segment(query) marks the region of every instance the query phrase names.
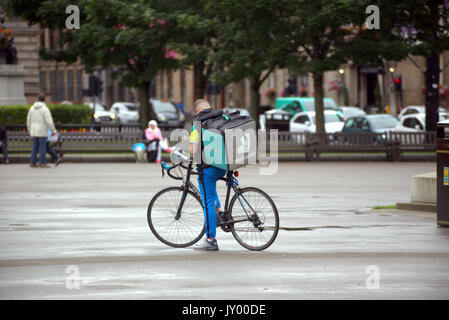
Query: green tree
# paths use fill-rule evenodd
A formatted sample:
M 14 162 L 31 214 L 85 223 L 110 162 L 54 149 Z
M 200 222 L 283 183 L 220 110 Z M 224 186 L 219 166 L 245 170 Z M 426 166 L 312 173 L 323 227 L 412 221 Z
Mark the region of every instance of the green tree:
M 313 76 L 313 84 L 315 101 L 316 121 L 316 133 L 325 133 L 324 118 L 324 106 L 323 75 L 326 71 L 335 70 L 347 61 L 347 48 L 350 44 L 354 31 L 351 27 L 359 22 L 358 16 L 362 11 L 359 1 L 341 0 L 330 1 L 322 0 L 310 1 L 304 0 L 296 1 L 288 1 L 289 12 L 283 19 L 287 30 L 289 30 L 289 42 L 291 54 L 289 69 L 299 73 L 310 72 Z
M 33 24 L 40 23 L 41 25 L 62 30 L 61 44 L 57 50 L 44 50 L 40 53 L 44 59 L 48 59 L 72 63 L 79 59 L 85 66 L 88 73 L 98 67 L 107 68 L 123 68 L 122 82 L 127 86 L 137 88 L 139 93 L 141 123 L 144 128 L 148 120 L 157 118 L 149 103 L 149 95 L 152 79 L 162 70 L 171 70 L 179 68 L 179 61 L 170 54 L 171 48 L 167 45 L 176 36 L 176 18 L 167 14 L 170 2 L 151 0 L 53 0 L 49 1 L 37 0 L 3 0 L 2 5 L 10 15 L 19 16 Z M 81 13 L 80 30 L 64 30 L 66 17 L 65 8 L 70 4 L 79 6 Z
M 219 22 L 215 25 L 219 30 L 216 42 L 216 51 L 212 58 L 217 70 L 212 77 L 215 82 L 226 85 L 247 78 L 250 83 L 250 113 L 256 119 L 258 118 L 260 102 L 260 88 L 263 83 L 276 68 L 285 66 L 285 61 L 288 51 L 284 44 L 285 38 L 285 31 L 280 28 L 279 20 L 285 8 L 282 4 L 283 0 L 278 1 L 264 0 L 245 1 L 233 0 L 208 0 L 206 9 L 215 13 Z
M 394 2 L 393 6 L 397 14 L 394 18 L 393 33 L 400 37 L 403 42 L 408 48 L 411 55 L 421 56 L 426 59 L 426 68 L 422 69 L 410 58 L 425 76 L 426 82 L 426 131 L 435 131 L 438 120 L 439 96 L 439 78 L 440 72 L 449 65 L 447 63 L 441 70 L 439 63 L 439 55 L 449 48 L 449 1 L 445 0 L 403 0 Z M 385 6 L 391 6 L 390 2 L 383 1 Z
M 184 68 L 192 68 L 194 73 L 194 99 L 203 98 L 206 86 L 214 69 L 214 64 L 212 60 L 212 56 L 217 49 L 217 44 L 216 40 L 218 35 L 219 16 L 212 12 L 208 11 L 203 0 L 175 0 L 171 1 L 175 8 L 171 13 L 175 15 L 178 23 L 178 35 L 173 41 L 172 46 L 181 56 L 181 62 Z

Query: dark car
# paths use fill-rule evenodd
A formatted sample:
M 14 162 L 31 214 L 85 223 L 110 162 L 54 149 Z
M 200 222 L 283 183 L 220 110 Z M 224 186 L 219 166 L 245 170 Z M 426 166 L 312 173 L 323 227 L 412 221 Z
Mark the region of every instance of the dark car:
M 398 119 L 390 114 L 373 114 L 375 115 L 358 116 L 347 119 L 341 133 L 377 133 L 378 135 L 364 137 L 348 136 L 340 137 L 346 140 L 344 142 L 353 143 L 357 143 L 358 139 L 362 143 L 368 144 L 375 143 L 385 143 L 386 139 L 386 135 L 388 132 L 397 131 L 401 127 Z
M 185 124 L 186 119 L 184 114 L 176 104 L 170 101 L 168 101 L 149 99 L 157 116 L 157 120 L 159 124 L 165 125 L 170 127 L 183 128 Z
M 376 114 L 374 115 L 358 116 L 347 119 L 343 128 L 341 132 L 362 132 L 383 133 L 396 130 L 400 125 L 399 120 L 393 116 L 389 114 Z

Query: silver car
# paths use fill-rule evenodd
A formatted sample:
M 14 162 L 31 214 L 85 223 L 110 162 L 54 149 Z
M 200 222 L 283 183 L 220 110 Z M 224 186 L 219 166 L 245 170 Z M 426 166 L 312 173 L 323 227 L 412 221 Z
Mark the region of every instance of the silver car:
M 127 102 L 117 102 L 112 105 L 110 110 L 118 117 L 119 121 L 123 124 L 138 124 L 139 122 L 139 114 L 137 105 L 135 103 Z

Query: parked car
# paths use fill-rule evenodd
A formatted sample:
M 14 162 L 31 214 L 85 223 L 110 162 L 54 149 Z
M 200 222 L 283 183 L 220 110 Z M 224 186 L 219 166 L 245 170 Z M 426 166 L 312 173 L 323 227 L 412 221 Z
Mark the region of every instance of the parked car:
M 290 125 L 291 114 L 285 110 L 277 109 L 272 109 L 267 111 L 259 117 L 259 121 L 261 129 L 276 129 L 280 131 L 289 131 Z
M 411 114 L 403 116 L 400 121 L 401 125 L 406 128 L 413 129 L 418 132 L 422 132 L 425 131 L 425 123 L 426 115 L 423 113 L 418 113 L 416 114 Z M 448 119 L 449 115 L 442 113 L 440 113 L 439 117 L 439 121 L 442 121 Z
M 361 116 L 365 116 L 366 114 L 366 112 L 360 108 L 353 106 L 340 106 L 337 108 L 337 112 L 339 112 L 343 118 L 345 120 L 346 120 L 352 117 Z
M 316 133 L 316 116 L 314 111 L 309 112 L 302 112 L 291 118 L 290 123 L 290 132 L 305 132 Z M 344 126 L 344 122 L 341 117 L 336 111 L 330 110 L 324 110 L 325 124 L 325 129 L 327 133 L 331 133 L 340 132 Z
M 111 112 L 115 114 L 119 121 L 123 124 L 138 124 L 139 117 L 138 108 L 136 104 L 135 103 L 127 102 L 115 102 L 111 107 Z
M 425 106 L 408 106 L 401 110 L 401 111 L 398 116 L 399 118 L 400 119 L 405 116 L 413 114 L 424 114 L 426 113 L 426 109 Z M 438 109 L 440 117 L 442 116 L 446 118 L 449 118 L 449 111 L 441 107 Z
M 118 117 L 112 112 L 105 110 L 105 106 L 99 103 L 95 103 L 95 108 L 93 117 L 95 123 L 108 124 L 118 123 Z M 92 110 L 94 105 L 92 102 L 87 104 L 90 108 Z
M 371 114 L 373 115 L 359 116 L 350 118 L 346 120 L 343 128 L 341 132 L 362 132 L 383 133 L 391 131 L 396 132 L 412 132 L 416 130 L 408 128 L 402 126 L 397 118 L 390 114 Z
M 292 115 L 296 115 L 297 113 L 302 112 L 315 111 L 315 98 L 311 97 L 280 97 L 276 99 L 275 105 L 275 109 L 281 109 L 287 111 Z M 324 98 L 324 109 L 336 110 L 338 107 L 334 100 L 331 98 Z
M 158 123 L 172 127 L 183 128 L 185 124 L 185 119 L 186 121 L 185 115 L 175 103 L 171 101 L 164 101 L 160 100 L 150 99 L 150 102 L 153 107 L 153 109 L 157 116 Z
M 418 114 L 411 114 L 403 116 L 400 121 L 401 125 L 408 128 L 412 129 L 416 131 L 425 131 L 425 114 L 421 113 L 416 113 Z

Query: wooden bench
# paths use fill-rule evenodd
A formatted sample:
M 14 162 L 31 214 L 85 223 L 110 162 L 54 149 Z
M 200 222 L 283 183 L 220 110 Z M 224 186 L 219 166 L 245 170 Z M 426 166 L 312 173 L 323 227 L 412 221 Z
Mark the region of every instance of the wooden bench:
M 61 133 L 60 144 L 55 147 L 55 151 L 61 154 L 72 153 L 126 153 L 131 151 L 133 145 L 138 142 L 142 142 L 142 133 L 113 133 L 97 132 L 93 132 L 65 132 Z M 8 132 L 8 154 L 30 152 L 32 147 L 32 140 L 27 132 L 16 132 Z
M 378 133 L 347 133 L 321 134 L 278 132 L 277 149 L 267 140 L 267 153 L 276 151 L 280 153 L 293 152 L 304 152 L 306 161 L 319 161 L 321 153 L 385 153 L 387 160 L 394 161 L 399 160 L 402 153 L 407 152 L 431 152 L 436 150 L 436 132 L 407 132 L 382 134 Z M 144 142 L 142 130 L 131 130 L 125 131 L 112 130 L 108 131 L 66 132 L 61 132 L 61 145 L 57 147 L 56 151 L 62 154 L 71 153 L 128 153 L 136 142 Z M 8 152 L 12 154 L 17 153 L 26 153 L 31 151 L 32 139 L 26 131 L 8 131 Z M 165 138 L 170 138 L 170 131 L 164 130 L 163 134 Z
M 403 152 L 436 152 L 436 141 L 437 139 L 436 132 L 395 132 L 390 134 L 390 138 L 394 146 L 393 151 L 394 152 L 393 156 L 394 160 L 398 160 Z
M 302 133 L 278 132 L 278 152 L 304 152 L 306 161 L 319 161 L 321 153 L 385 153 L 388 161 L 398 161 L 403 152 L 428 152 L 435 151 L 436 145 L 436 134 L 433 132 L 412 132 L 390 133 L 345 133 L 341 132 L 337 133 L 318 134 Z
M 315 160 L 319 160 L 320 154 L 326 152 L 343 153 L 350 152 L 373 153 L 384 152 L 388 161 L 398 161 L 403 152 L 424 152 L 435 151 L 436 145 L 436 134 L 433 132 L 404 132 L 396 133 L 392 132 L 384 133 L 344 133 L 340 132 L 334 134 L 314 135 L 314 148 Z
M 305 159 L 308 161 L 312 160 L 313 154 L 313 135 L 309 133 L 298 133 L 282 132 L 278 132 L 278 152 L 305 152 Z M 270 153 L 272 149 L 273 149 L 270 145 Z
M 74 153 L 127 153 L 132 151 L 132 146 L 136 143 L 141 142 L 145 142 L 144 132 L 139 125 L 98 125 L 100 124 L 89 125 L 67 124 L 69 125 L 56 125 L 57 130 L 61 133 L 60 142 L 54 148 L 59 154 Z M 32 139 L 26 131 L 26 125 L 11 125 L 7 127 L 8 133 L 8 153 L 14 154 L 30 152 L 32 147 Z M 169 137 L 172 127 L 160 127 L 163 137 Z

